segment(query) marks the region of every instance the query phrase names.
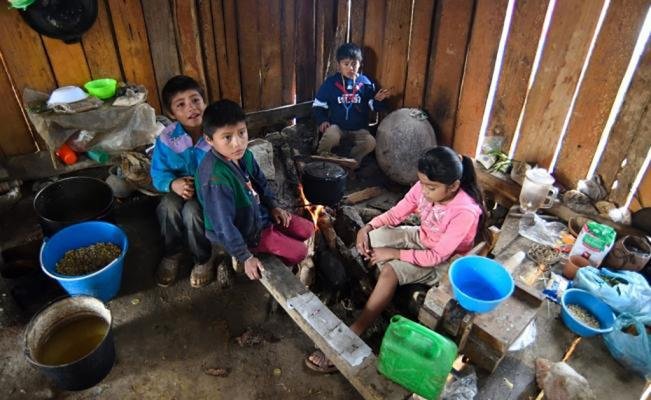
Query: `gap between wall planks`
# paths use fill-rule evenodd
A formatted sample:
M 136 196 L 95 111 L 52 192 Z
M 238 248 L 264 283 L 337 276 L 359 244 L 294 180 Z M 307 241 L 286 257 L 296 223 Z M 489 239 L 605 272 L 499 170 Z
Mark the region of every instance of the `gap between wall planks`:
M 214 37 L 216 49 L 216 62 L 218 67 L 220 90 L 222 97 L 241 103 L 242 101 L 242 95 L 240 65 L 239 59 L 240 55 L 238 44 L 236 9 L 235 0 L 211 0 L 211 7 Z
M 526 101 L 520 135 L 516 146 L 515 159 L 536 163 L 540 166 L 546 168 L 550 166 L 579 77 L 600 14 L 605 0 L 586 1 L 578 0 L 566 0 L 556 2 L 535 81 Z
M 555 177 L 567 187 L 574 187 L 577 181 L 585 178 L 596 152 L 600 139 L 613 105 L 616 95 L 629 63 L 649 6 L 648 0 L 622 0 L 611 2 L 596 43 L 576 101 L 555 169 Z
M 632 79 L 621 108 L 608 138 L 608 145 L 602 155 L 597 168 L 597 173 L 601 175 L 604 180 L 605 186 L 608 190 L 616 179 L 618 187 L 612 190 L 609 196 L 610 201 L 620 204 L 624 203 L 634 181 L 643 164 L 646 157 L 651 148 L 651 106 L 651 41 L 647 41 L 645 48 Z M 624 159 L 626 163 L 622 166 Z
M 108 78 L 112 78 L 123 82 L 124 76 L 120 64 L 113 33 L 111 20 L 108 11 L 108 6 L 106 0 L 100 0 L 98 3 L 98 13 L 96 21 L 90 29 L 82 35 L 81 41 L 92 79 Z
M 148 103 L 160 113 L 161 111 L 158 89 L 156 83 L 154 69 L 152 64 L 150 48 L 146 30 L 144 17 L 140 2 L 125 0 L 108 0 L 110 12 L 114 28 L 120 58 L 124 71 L 125 78 L 128 82 L 144 85 L 148 92 Z
M 381 76 L 382 76 L 381 87 L 391 90 L 391 97 L 386 101 L 390 109 L 397 109 L 403 107 L 403 100 L 405 92 L 405 86 L 408 62 L 409 41 L 412 13 L 412 0 L 387 0 L 386 5 L 386 12 L 387 18 L 384 37 Z M 405 62 L 396 62 L 393 60 L 405 60 Z
M 462 77 L 474 4 L 474 0 L 443 0 L 437 1 L 435 13 L 434 36 L 432 40 L 428 73 L 429 79 L 425 95 L 424 106 L 429 115 L 435 130 L 439 144 L 451 146 L 453 142 L 454 128 L 457 104 Z
M 509 0 L 480 1 L 476 4 L 470 41 L 468 48 L 459 101 L 454 132 L 453 147 L 456 151 L 467 156 L 474 157 L 490 87 L 501 35 Z
M 528 90 L 528 84 L 547 9 L 550 0 L 517 0 L 514 9 L 504 51 L 502 65 L 495 94 L 493 105 L 489 115 L 489 122 L 486 135 L 498 135 L 504 137 L 502 149 L 507 152 L 511 145 Z
M 406 107 L 411 107 L 422 108 L 427 78 L 427 74 L 429 57 L 429 48 L 432 31 L 432 27 L 434 7 L 434 1 L 428 0 L 414 0 L 412 15 L 412 27 L 409 51 L 409 57 L 406 74 L 406 78 L 403 105 Z

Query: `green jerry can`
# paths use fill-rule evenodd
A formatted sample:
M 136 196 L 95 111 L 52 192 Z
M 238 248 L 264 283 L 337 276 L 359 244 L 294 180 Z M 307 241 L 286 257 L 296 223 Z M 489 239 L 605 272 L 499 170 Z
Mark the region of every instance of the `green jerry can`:
M 413 392 L 428 399 L 438 399 L 444 387 L 448 375 L 457 356 L 457 346 L 449 339 L 419 324 L 401 316 L 397 315 L 391 318 L 391 322 L 382 340 L 377 368 L 380 373 L 396 383 Z

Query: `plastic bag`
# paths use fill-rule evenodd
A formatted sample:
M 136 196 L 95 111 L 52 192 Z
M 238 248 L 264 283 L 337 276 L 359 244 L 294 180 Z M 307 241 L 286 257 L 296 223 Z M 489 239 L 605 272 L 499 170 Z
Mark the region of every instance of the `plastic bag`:
M 526 238 L 541 244 L 552 247 L 556 246 L 560 240 L 561 232 L 567 229 L 565 225 L 559 222 L 547 222 L 535 214 L 533 213 L 528 213 L 522 217 L 519 223 L 519 234 Z
M 470 369 L 469 373 L 450 382 L 445 385 L 444 390 L 441 396 L 441 400 L 470 400 L 474 399 L 478 392 L 477 383 L 477 376 L 474 369 Z
M 597 269 L 593 267 L 587 266 L 579 269 L 574 280 L 574 287 L 586 290 L 597 296 L 607 304 L 617 313 L 628 313 L 640 321 L 645 324 L 651 324 L 651 288 L 645 278 L 641 274 L 630 271 L 611 271 L 606 268 Z
M 622 314 L 616 319 L 613 331 L 604 336 L 604 341 L 611 355 L 619 362 L 627 368 L 639 374 L 646 379 L 651 379 L 651 339 L 643 323 L 634 317 L 628 314 Z M 635 327 L 637 335 L 630 334 L 622 331 L 631 326 Z

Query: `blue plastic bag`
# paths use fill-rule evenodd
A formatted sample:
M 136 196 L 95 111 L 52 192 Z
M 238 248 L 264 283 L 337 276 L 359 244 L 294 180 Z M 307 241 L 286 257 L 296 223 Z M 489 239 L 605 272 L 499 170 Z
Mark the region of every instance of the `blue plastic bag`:
M 604 335 L 604 340 L 607 347 L 613 357 L 619 362 L 627 368 L 637 373 L 646 379 L 651 379 L 651 337 L 646 331 L 644 324 L 630 315 L 626 314 L 622 314 L 616 318 L 613 331 Z M 634 335 L 621 331 L 630 326 L 634 326 L 638 334 Z
M 579 269 L 574 280 L 573 287 L 586 290 L 598 297 L 611 307 L 616 314 L 624 313 L 628 313 L 643 324 L 647 325 L 651 325 L 651 288 L 645 278 L 641 274 L 631 271 L 611 271 L 605 268 L 597 269 L 593 267 L 584 267 Z

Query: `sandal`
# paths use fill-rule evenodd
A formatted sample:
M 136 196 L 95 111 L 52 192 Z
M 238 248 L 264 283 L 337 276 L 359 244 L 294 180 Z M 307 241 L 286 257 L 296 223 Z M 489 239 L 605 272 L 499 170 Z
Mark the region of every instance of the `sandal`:
M 217 277 L 217 281 L 222 289 L 226 289 L 232 287 L 234 282 L 234 271 L 232 267 L 230 258 L 225 258 L 217 267 L 217 271 L 216 273 Z
M 316 350 L 304 359 L 306 366 L 310 369 L 317 372 L 326 374 L 328 373 L 332 373 L 337 371 L 337 367 L 333 364 L 330 361 L 321 350 Z M 313 361 L 314 358 L 317 361 Z
M 155 276 L 156 284 L 161 287 L 167 287 L 172 284 L 175 280 L 177 275 L 180 263 L 181 257 L 181 253 L 170 256 L 167 256 L 162 259 L 156 271 Z
M 190 278 L 190 283 L 191 287 L 196 288 L 204 287 L 210 283 L 215 279 L 215 269 L 213 266 L 212 258 L 204 264 L 195 264 L 191 271 Z

